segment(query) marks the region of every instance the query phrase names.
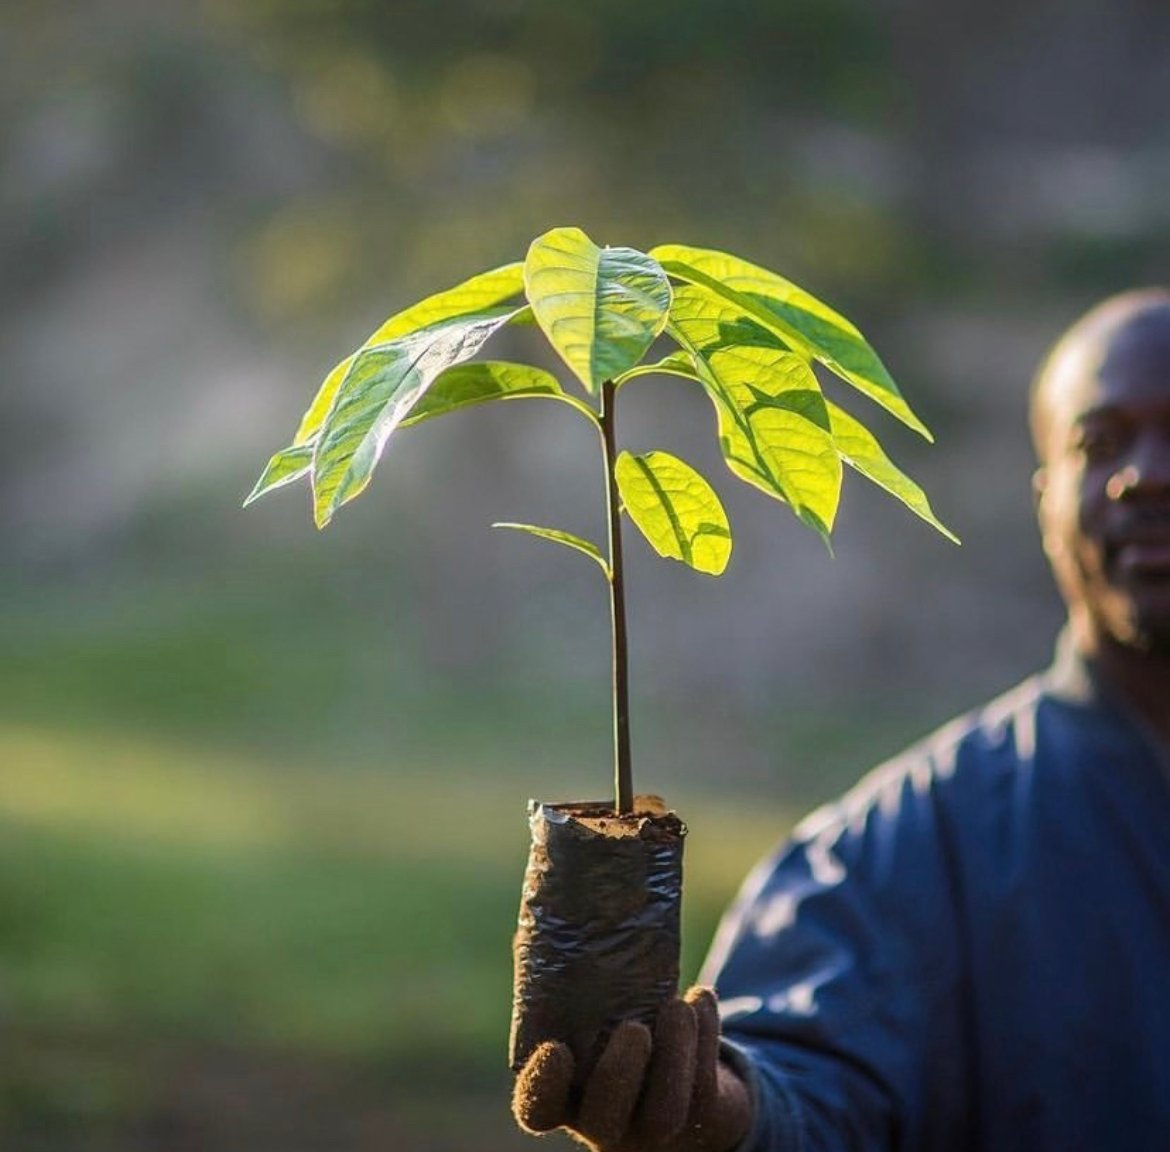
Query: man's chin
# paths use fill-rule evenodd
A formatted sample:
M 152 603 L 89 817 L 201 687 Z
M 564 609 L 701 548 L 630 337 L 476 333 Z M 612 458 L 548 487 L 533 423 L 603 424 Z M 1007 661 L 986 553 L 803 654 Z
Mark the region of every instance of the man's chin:
M 1138 576 L 1132 573 L 1120 577 L 1114 572 L 1114 579 L 1098 587 L 1096 598 L 1097 612 L 1093 613 L 1104 630 L 1116 643 L 1153 655 L 1170 657 L 1170 579 Z
M 1151 578 L 1132 582 L 1129 590 L 1132 616 L 1134 624 L 1135 640 L 1143 650 L 1160 655 L 1170 655 L 1170 578 Z
M 1153 620 L 1138 620 L 1132 643 L 1136 648 L 1153 656 L 1170 660 L 1170 619 L 1161 617 Z
M 1132 603 L 1125 626 L 1114 630 L 1114 637 L 1131 647 L 1154 656 L 1170 658 L 1170 604 L 1150 603 L 1148 598 L 1141 598 Z M 1170 594 L 1165 598 L 1170 602 Z

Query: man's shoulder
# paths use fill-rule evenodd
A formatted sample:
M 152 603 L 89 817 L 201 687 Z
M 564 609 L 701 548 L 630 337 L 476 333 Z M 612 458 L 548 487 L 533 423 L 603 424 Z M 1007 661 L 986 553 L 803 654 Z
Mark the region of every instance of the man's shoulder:
M 1038 673 L 984 704 L 959 715 L 870 771 L 844 797 L 809 816 L 797 832 L 806 835 L 832 824 L 855 826 L 870 814 L 906 819 L 912 812 L 977 802 L 979 797 L 1000 789 L 1033 765 L 1037 744 L 1037 730 L 1044 722 L 1045 706 L 1051 695 L 1048 674 Z
M 990 769 L 1013 771 L 1033 761 L 1037 745 L 1037 732 L 1051 694 L 1049 673 L 1038 673 L 979 707 L 962 714 L 939 728 L 875 770 L 875 774 L 924 773 L 941 782 L 964 779 L 973 772 L 984 772 Z

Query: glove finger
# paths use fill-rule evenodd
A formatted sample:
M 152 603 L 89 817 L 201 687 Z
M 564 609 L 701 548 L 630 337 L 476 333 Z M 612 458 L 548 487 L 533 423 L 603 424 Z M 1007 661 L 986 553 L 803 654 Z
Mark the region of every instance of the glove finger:
M 578 1117 L 573 1126 L 599 1149 L 614 1148 L 626 1133 L 641 1092 L 652 1047 L 650 1030 L 640 1022 L 626 1020 L 617 1026 L 584 1086 Z
M 684 998 L 694 1011 L 697 1025 L 694 1085 L 690 1113 L 690 1123 L 699 1123 L 714 1110 L 718 1097 L 718 1079 L 720 1024 L 716 998 L 710 989 L 696 986 L 688 990 Z
M 718 1089 L 716 1103 L 707 1121 L 707 1141 L 711 1148 L 726 1149 L 737 1147 L 747 1134 L 751 1124 L 751 1104 L 747 1086 L 733 1070 L 721 1061 L 717 1068 Z
M 679 999 L 672 999 L 663 1004 L 659 1011 L 655 1025 L 645 1091 L 638 1107 L 636 1128 L 651 1143 L 663 1143 L 677 1135 L 686 1123 L 694 1085 L 697 1025 L 695 1012 L 690 1005 Z
M 569 1118 L 569 1098 L 574 1069 L 574 1058 L 568 1047 L 559 1041 L 545 1041 L 535 1049 L 518 1074 L 514 1087 L 512 1109 L 514 1117 L 521 1128 L 533 1134 L 545 1133 L 566 1123 Z

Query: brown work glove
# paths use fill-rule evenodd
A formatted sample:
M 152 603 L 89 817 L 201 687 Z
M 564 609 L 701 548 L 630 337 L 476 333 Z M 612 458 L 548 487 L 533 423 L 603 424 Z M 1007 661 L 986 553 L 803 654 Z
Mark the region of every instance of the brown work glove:
M 654 1030 L 634 1021 L 624 1021 L 615 1028 L 580 1093 L 571 1091 L 575 1059 L 566 1044 L 548 1040 L 537 1047 L 517 1076 L 512 1111 L 521 1128 L 536 1135 L 560 1127 L 597 1152 L 731 1152 L 750 1130 L 751 1108 L 748 1089 L 738 1075 L 719 1058 L 719 1019 L 715 995 L 708 989 L 694 986 L 682 997 L 667 1001 L 658 1012 Z

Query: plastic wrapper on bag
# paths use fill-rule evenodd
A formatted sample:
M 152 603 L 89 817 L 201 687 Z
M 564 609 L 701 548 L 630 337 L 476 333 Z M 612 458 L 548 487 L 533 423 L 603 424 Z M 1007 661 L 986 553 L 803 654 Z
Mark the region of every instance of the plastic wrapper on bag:
M 651 1024 L 661 1001 L 678 993 L 684 823 L 656 797 L 638 796 L 633 815 L 615 819 L 609 803 L 546 804 L 529 801 L 531 848 L 523 885 L 518 927 L 514 942 L 514 991 L 509 1060 L 517 1072 L 540 1042 L 551 1039 L 566 1042 L 575 1055 L 579 1082 L 592 1066 L 610 1029 L 621 1020 L 632 1018 Z

